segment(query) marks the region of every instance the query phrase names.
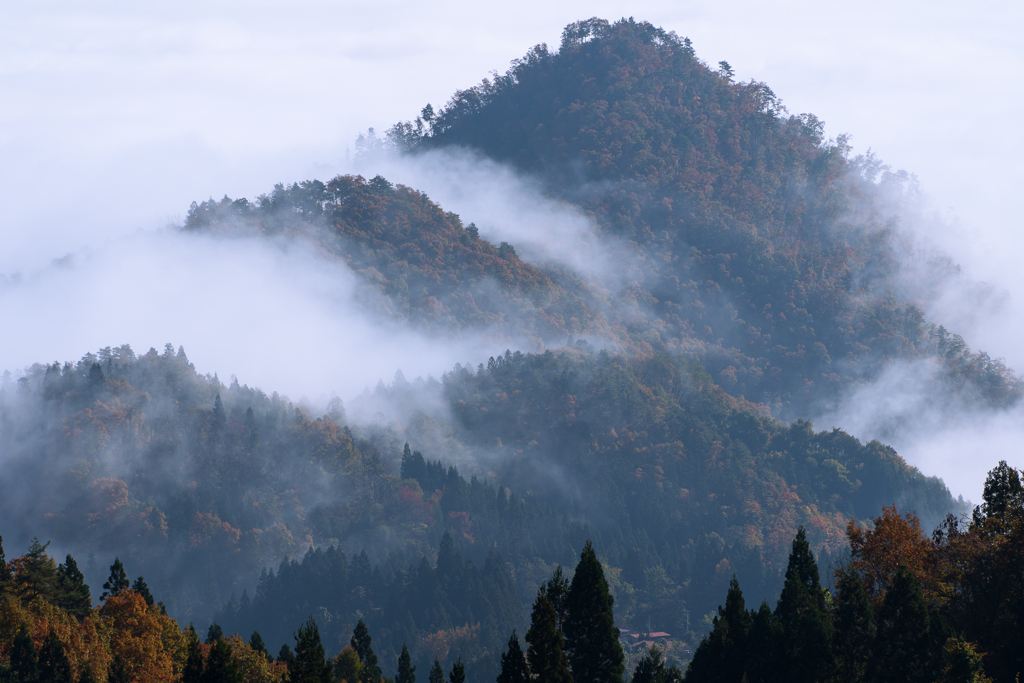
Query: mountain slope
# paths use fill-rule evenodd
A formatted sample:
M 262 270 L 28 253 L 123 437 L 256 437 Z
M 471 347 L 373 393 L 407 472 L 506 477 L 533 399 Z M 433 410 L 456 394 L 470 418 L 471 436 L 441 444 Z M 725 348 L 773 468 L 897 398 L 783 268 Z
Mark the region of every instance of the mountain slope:
M 689 41 L 642 22 L 589 20 L 567 26 L 558 53 L 537 45 L 504 75 L 459 92 L 438 113 L 428 107 L 416 124 L 398 124 L 388 133 L 392 145 L 415 152 L 466 146 L 543 178 L 552 195 L 576 203 L 594 219 L 604 233 L 630 241 L 640 277 L 634 285 L 649 304 L 646 320 L 625 325 L 659 349 L 693 353 L 729 392 L 777 407 L 776 414 L 792 418 L 823 402 L 831 402 L 848 387 L 871 380 L 895 361 L 930 357 L 938 362 L 937 380 L 977 405 L 1007 406 L 1021 398 L 1021 381 L 1000 362 L 970 351 L 962 340 L 924 319 L 919 303 L 937 295 L 936 285 L 957 272 L 950 260 L 934 259 L 914 272 L 905 271 L 898 221 L 912 199 L 913 183 L 905 173 L 892 173 L 872 156 L 850 159 L 845 139 L 826 140 L 822 123 L 812 115 L 789 116 L 770 88 L 762 83 L 735 83 L 726 67 L 716 73 L 698 60 Z

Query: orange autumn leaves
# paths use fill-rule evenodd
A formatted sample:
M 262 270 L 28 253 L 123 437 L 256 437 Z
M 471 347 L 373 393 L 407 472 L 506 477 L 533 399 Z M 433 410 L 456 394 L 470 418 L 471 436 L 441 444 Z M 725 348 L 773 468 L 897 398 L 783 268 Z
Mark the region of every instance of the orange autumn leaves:
M 97 681 L 105 681 L 115 657 L 119 657 L 130 680 L 134 683 L 173 683 L 180 680 L 187 656 L 189 639 L 194 636 L 180 628 L 175 620 L 162 613 L 158 606 L 147 605 L 143 597 L 135 590 L 125 590 L 116 595 L 110 596 L 98 610 L 91 610 L 80 623 L 75 617 L 38 597 L 24 604 L 11 594 L 0 596 L 0 661 L 8 657 L 15 634 L 24 624 L 38 652 L 52 629 L 63 645 L 70 664 L 74 680 L 78 680 L 83 669 L 88 667 Z M 280 683 L 284 666 L 271 662 L 236 635 L 226 639 L 246 683 Z M 211 646 L 199 644 L 205 660 Z

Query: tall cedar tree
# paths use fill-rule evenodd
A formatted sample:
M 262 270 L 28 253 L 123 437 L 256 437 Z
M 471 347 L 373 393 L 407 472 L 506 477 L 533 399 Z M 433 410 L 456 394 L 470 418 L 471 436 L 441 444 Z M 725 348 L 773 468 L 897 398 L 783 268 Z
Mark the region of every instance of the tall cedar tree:
M 415 683 L 415 671 L 416 667 L 411 664 L 411 657 L 405 643 L 403 643 L 402 650 L 399 656 L 398 663 L 398 670 L 393 683 Z
M 929 614 L 915 577 L 906 567 L 900 566 L 877 614 L 877 630 L 869 667 L 870 680 L 880 683 L 887 681 L 899 681 L 903 683 L 928 683 L 935 679 L 931 675 L 933 664 L 930 651 Z
M 775 613 L 781 630 L 782 640 L 780 651 L 782 669 L 792 683 L 813 683 L 830 679 L 834 666 L 830 645 L 832 632 L 831 620 L 820 584 L 818 569 L 805 534 L 804 529 L 800 527 L 793 542 L 784 585 Z
M 449 679 L 450 683 L 465 683 L 466 679 L 465 673 L 465 669 L 460 656 L 453 665 L 452 669 L 449 675 Z
M 429 674 L 429 683 L 444 683 L 444 677 L 443 670 L 440 663 L 436 657 Z
M 528 683 L 530 679 L 529 669 L 516 632 L 514 630 L 509 640 L 506 652 L 502 654 L 501 663 L 501 671 L 495 683 Z
M 57 636 L 52 626 L 39 652 L 38 665 L 38 683 L 74 683 L 72 675 L 71 665 L 63 644 Z
M 351 646 L 356 650 L 363 664 L 361 683 L 379 683 L 382 676 L 382 671 L 378 663 L 378 659 L 371 646 L 372 639 L 364 622 L 361 618 L 355 627 L 350 642 Z
M 614 626 L 613 601 L 601 565 L 589 540 L 583 550 L 566 598 L 566 615 L 563 629 L 567 654 L 574 679 L 582 683 L 621 683 L 624 670 L 624 655 L 619 640 L 619 630 Z
M 36 536 L 32 541 L 28 553 L 23 557 L 24 563 L 21 576 L 19 576 L 20 581 L 24 586 L 22 590 L 22 598 L 27 601 L 39 595 L 52 604 L 56 600 L 58 592 L 57 583 L 58 579 L 57 568 L 53 560 L 45 552 L 50 543 L 42 544 Z
M 751 624 L 751 617 L 745 608 L 745 602 L 737 580 L 734 575 L 727 593 L 725 607 L 718 607 L 718 615 L 714 618 L 711 632 L 703 638 L 694 654 L 686 675 L 686 683 L 739 683 L 743 680 L 747 654 L 747 642 Z
M 199 644 L 199 639 L 194 628 L 190 626 L 186 634 L 188 640 L 186 661 L 182 673 L 181 683 L 200 683 L 203 674 L 204 666 L 204 659 L 202 651 Z
M 537 683 L 571 683 L 575 678 L 570 672 L 568 659 L 564 651 L 562 636 L 556 628 L 556 612 L 542 588 L 538 593 L 533 607 L 530 627 L 525 638 L 528 644 L 527 658 L 533 680 Z
M 85 618 L 92 606 L 90 589 L 84 580 L 84 576 L 73 557 L 68 553 L 64 563 L 58 566 L 57 570 L 58 606 L 76 617 L 81 621 Z
M 208 629 L 205 644 L 212 645 L 224 637 L 223 634 L 223 628 L 216 622 L 212 622 Z
M 326 657 L 315 620 L 310 616 L 305 625 L 300 626 L 295 636 L 296 646 L 293 659 L 288 664 L 288 677 L 289 683 L 333 683 L 333 667 Z
M 277 661 L 283 663 L 288 664 L 294 659 L 294 655 L 287 643 L 283 644 L 279 651 Z
M 13 641 L 9 654 L 9 665 L 18 683 L 35 683 L 38 676 L 38 662 L 35 647 L 25 625 L 23 623 Z
M 874 633 L 871 604 L 862 580 L 855 567 L 849 566 L 837 572 L 836 590 L 833 600 L 833 646 L 836 659 L 836 669 L 848 683 L 858 683 L 865 679 Z
M 569 587 L 569 582 L 564 576 L 563 571 L 561 566 L 557 566 L 551 579 L 547 582 L 546 593 L 556 613 L 556 626 L 560 632 L 563 632 L 566 610 L 566 603 Z
M 780 625 L 767 602 L 763 601 L 757 611 L 751 611 L 749 626 L 745 643 L 746 661 L 746 674 L 748 683 L 783 683 L 786 679 L 782 668 L 779 643 L 782 639 Z
M 249 645 L 254 651 L 262 654 L 269 660 L 270 656 L 262 637 L 258 631 L 253 631 L 249 641 Z
M 236 661 L 232 655 L 232 650 L 226 639 L 220 637 L 211 648 L 202 674 L 200 678 L 200 683 L 243 683 L 243 676 Z
M 154 604 L 155 600 L 142 576 L 139 576 L 136 581 L 132 585 L 132 589 L 139 593 L 143 598 L 147 605 L 150 606 Z
M 116 556 L 114 562 L 110 568 L 110 574 L 108 579 L 103 585 L 104 591 L 101 595 L 101 600 L 105 600 L 109 597 L 118 595 L 123 590 L 128 589 L 130 584 L 123 563 Z

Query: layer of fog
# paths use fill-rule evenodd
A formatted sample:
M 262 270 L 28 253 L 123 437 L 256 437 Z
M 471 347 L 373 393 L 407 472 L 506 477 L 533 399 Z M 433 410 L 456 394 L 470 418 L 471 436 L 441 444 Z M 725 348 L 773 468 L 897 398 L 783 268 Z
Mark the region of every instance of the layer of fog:
M 381 319 L 370 311 L 357 277 L 343 265 L 318 256 L 304 243 L 245 238 L 218 238 L 170 230 L 144 232 L 96 244 L 39 269 L 0 279 L 0 367 L 15 371 L 38 362 L 76 360 L 89 350 L 129 343 L 139 354 L 168 342 L 183 346 L 200 373 L 218 374 L 224 382 L 233 374 L 246 384 L 323 404 L 331 393 L 347 399 L 402 370 L 411 377 L 443 374 L 457 362 L 474 361 L 504 350 L 505 346 L 468 333 L 462 341 L 430 338 L 396 322 Z
M 575 206 L 548 198 L 540 181 L 466 149 L 444 149 L 413 155 L 384 154 L 368 155 L 353 161 L 351 168 L 367 177 L 379 174 L 391 180 L 425 192 L 444 209 L 459 214 L 465 224 L 475 222 L 482 237 L 496 244 L 502 241 L 510 242 L 524 260 L 537 265 L 552 265 L 571 269 L 595 285 L 615 290 L 640 276 L 625 257 L 625 245 L 597 234 L 596 226 Z

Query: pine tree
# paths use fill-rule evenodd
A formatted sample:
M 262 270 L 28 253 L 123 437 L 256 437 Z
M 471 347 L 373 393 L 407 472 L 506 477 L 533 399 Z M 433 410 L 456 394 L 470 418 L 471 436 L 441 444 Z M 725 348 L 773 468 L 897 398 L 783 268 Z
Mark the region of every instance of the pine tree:
M 624 669 L 624 655 L 618 639 L 619 633 L 614 624 L 613 601 L 600 563 L 589 540 L 583 550 L 566 598 L 566 616 L 563 628 L 567 653 L 574 679 L 582 683 L 621 683 Z
M 62 642 L 58 638 L 52 626 L 39 652 L 38 665 L 38 683 L 73 683 L 71 665 Z
M 223 638 L 223 629 L 217 622 L 213 622 L 209 627 L 205 641 L 205 644 L 212 645 Z
M 279 651 L 279 653 L 277 657 L 277 661 L 283 663 L 288 664 L 294 659 L 294 655 L 290 648 L 287 644 L 283 644 Z
M 743 679 L 746 666 L 748 637 L 751 625 L 751 615 L 746 611 L 744 599 L 735 575 L 730 583 L 725 606 L 718 608 L 718 615 L 714 618 L 711 632 L 704 637 L 695 651 L 687 673 L 687 683 L 705 683 L 709 682 L 738 683 Z
M 211 648 L 204 668 L 200 678 L 200 683 L 243 683 L 243 676 L 236 661 L 232 655 L 231 647 L 226 639 L 220 637 Z
M 363 664 L 361 683 L 379 683 L 382 676 L 382 671 L 378 663 L 378 659 L 371 646 L 372 640 L 365 624 L 361 618 L 355 627 L 350 644 L 358 653 Z
M 258 631 L 254 631 L 251 636 L 249 642 L 250 647 L 255 651 L 265 655 L 269 654 L 261 635 Z
M 465 675 L 465 670 L 460 656 L 453 665 L 452 669 L 449 675 L 449 679 L 450 683 L 465 683 L 466 678 Z
M 109 597 L 118 595 L 121 591 L 129 588 L 130 583 L 127 577 L 124 566 L 119 558 L 115 557 L 115 561 L 110 568 L 110 575 L 107 581 L 103 584 L 104 592 L 101 596 L 101 600 L 105 600 Z
M 153 605 L 155 601 L 153 596 L 150 591 L 142 576 L 139 576 L 136 581 L 132 585 L 132 589 L 139 593 L 143 598 L 148 606 Z
M 429 683 L 444 683 L 444 677 L 443 670 L 440 663 L 436 657 L 435 659 L 428 677 Z
M 318 628 L 315 621 L 311 615 L 305 624 L 299 628 L 295 636 L 296 644 L 294 658 L 288 664 L 288 677 L 289 683 L 333 683 L 332 664 L 326 659 L 324 647 L 321 642 Z
M 53 603 L 57 601 L 58 593 L 58 577 L 57 568 L 53 560 L 45 553 L 49 543 L 41 544 L 38 537 L 33 537 L 29 550 L 23 558 L 24 563 L 18 578 L 23 587 L 21 591 L 23 600 L 28 601 L 39 595 L 49 602 Z
M 575 678 L 570 673 L 568 659 L 564 651 L 562 636 L 556 628 L 556 613 L 544 590 L 540 589 L 535 600 L 531 616 L 531 625 L 525 637 L 528 644 L 527 657 L 532 679 L 539 683 L 571 683 Z
M 781 630 L 780 657 L 782 670 L 792 683 L 814 683 L 831 679 L 834 667 L 830 645 L 832 632 L 831 621 L 820 584 L 818 569 L 805 534 L 804 529 L 800 527 L 793 542 L 784 585 L 775 613 Z
M 517 634 L 514 630 L 509 640 L 506 652 L 501 655 L 501 671 L 496 683 L 528 683 L 530 679 L 526 658 L 522 650 Z
M 844 680 L 854 683 L 864 680 L 871 651 L 871 644 L 874 637 L 871 604 L 861 578 L 855 567 L 850 566 L 839 571 L 833 609 L 833 649 L 836 659 L 837 671 L 842 673 Z
M 199 639 L 194 628 L 190 626 L 187 632 L 188 644 L 186 661 L 182 671 L 181 683 L 200 683 L 205 665 L 203 654 L 199 646 Z
M 19 683 L 36 683 L 38 676 L 38 664 L 36 650 L 25 625 L 23 623 L 13 641 L 9 654 L 9 659 L 11 670 Z
M 562 568 L 559 564 L 556 568 L 551 579 L 547 582 L 546 589 L 546 593 L 556 613 L 556 626 L 559 632 L 563 632 L 566 613 L 566 603 L 569 587 L 569 582 L 564 576 Z
M 91 596 L 89 587 L 84 580 L 84 576 L 72 556 L 68 554 L 64 563 L 57 567 L 58 606 L 77 617 L 80 621 L 85 618 L 92 606 Z
M 405 643 L 403 643 L 402 650 L 398 660 L 398 670 L 393 683 L 415 683 L 415 671 L 416 667 L 411 665 L 411 657 Z
M 929 674 L 929 614 L 915 577 L 905 566 L 900 566 L 878 612 L 877 619 L 877 630 L 868 667 L 870 680 L 880 683 L 887 681 L 899 681 L 907 683 L 926 683 L 932 680 Z

